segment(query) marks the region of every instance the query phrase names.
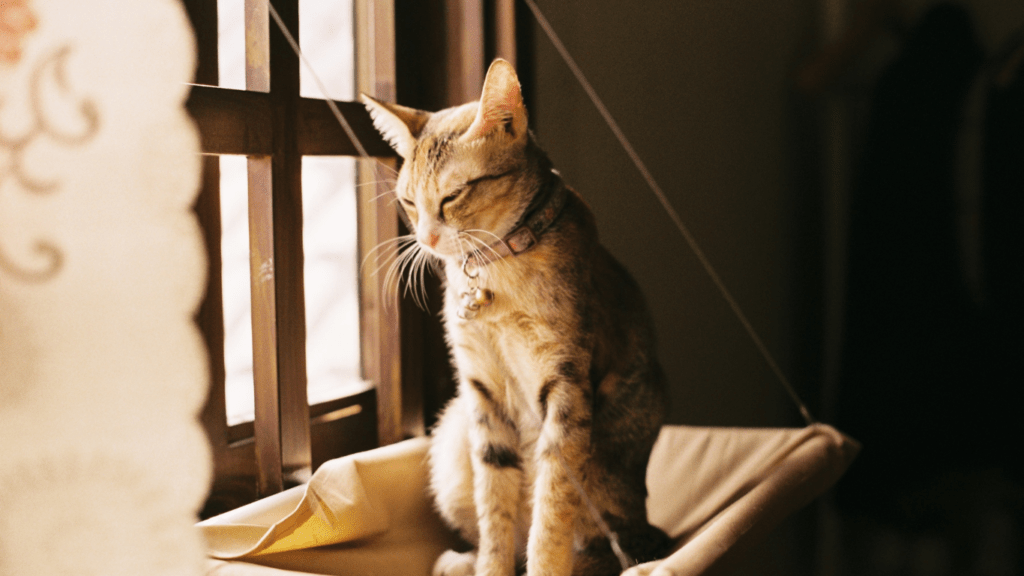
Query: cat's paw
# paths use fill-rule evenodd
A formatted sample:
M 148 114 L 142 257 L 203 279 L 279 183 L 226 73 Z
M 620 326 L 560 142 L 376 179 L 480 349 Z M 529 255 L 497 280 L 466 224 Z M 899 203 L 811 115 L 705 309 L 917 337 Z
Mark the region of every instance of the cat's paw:
M 441 555 L 436 561 L 432 572 L 432 576 L 473 576 L 475 572 L 475 565 L 477 557 L 476 552 L 471 552 L 459 553 L 452 550 L 448 550 Z

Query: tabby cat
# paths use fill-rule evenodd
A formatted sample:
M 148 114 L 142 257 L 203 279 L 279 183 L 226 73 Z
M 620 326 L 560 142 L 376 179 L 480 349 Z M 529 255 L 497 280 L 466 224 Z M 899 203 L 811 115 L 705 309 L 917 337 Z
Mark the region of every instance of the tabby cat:
M 447 552 L 435 563 L 434 576 L 512 576 L 524 561 L 528 576 L 619 574 L 622 566 L 594 518 L 595 509 L 616 534 L 624 552 L 635 560 L 652 560 L 667 552 L 668 536 L 647 522 L 645 472 L 665 411 L 663 375 L 656 359 L 652 323 L 637 284 L 598 242 L 593 215 L 577 193 L 567 188 L 529 131 L 519 81 L 511 64 L 499 59 L 488 70 L 480 101 L 432 113 L 363 98 L 376 126 L 403 159 L 395 192 L 415 231 L 416 247 L 442 263 L 446 288 L 443 314 L 449 348 L 458 377 L 458 391 L 433 430 L 430 457 L 431 485 L 439 512 L 476 549 L 468 553 Z

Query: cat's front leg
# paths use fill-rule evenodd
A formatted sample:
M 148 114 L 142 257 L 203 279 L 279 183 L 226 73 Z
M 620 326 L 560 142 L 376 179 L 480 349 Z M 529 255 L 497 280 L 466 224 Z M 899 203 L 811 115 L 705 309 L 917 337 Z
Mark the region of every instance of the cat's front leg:
M 479 538 L 475 576 L 513 576 L 515 569 L 516 557 L 515 534 L 523 483 L 523 464 L 519 449 L 519 438 L 516 426 L 495 394 L 495 389 L 476 379 L 467 379 L 462 392 L 473 396 L 473 421 L 470 430 L 474 484 L 473 489 L 479 524 Z
M 583 483 L 582 471 L 589 456 L 591 417 L 592 413 L 589 390 L 583 379 L 572 377 L 579 372 L 563 365 L 558 375 L 544 382 L 539 389 L 537 401 L 542 417 L 541 434 L 537 447 L 538 469 L 534 487 L 533 514 L 527 548 L 527 576 L 567 576 L 573 573 L 574 535 L 578 515 L 581 511 L 581 497 L 576 488 L 577 483 Z

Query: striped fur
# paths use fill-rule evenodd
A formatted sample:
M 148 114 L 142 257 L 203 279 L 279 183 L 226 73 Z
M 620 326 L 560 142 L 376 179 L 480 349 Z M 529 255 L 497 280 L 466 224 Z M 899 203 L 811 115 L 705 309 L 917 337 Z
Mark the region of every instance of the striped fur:
M 489 245 L 515 228 L 536 195 L 558 177 L 528 130 L 517 77 L 508 63 L 498 60 L 490 68 L 480 101 L 430 114 L 366 99 L 376 124 L 404 158 L 395 190 L 416 230 L 416 248 L 443 263 L 445 290 L 444 319 L 449 347 L 459 382 L 458 391 L 432 432 L 431 484 L 439 513 L 475 547 L 474 552 L 444 554 L 435 565 L 435 575 L 511 576 L 524 562 L 528 575 L 616 574 L 621 570 L 606 538 L 586 510 L 570 476 L 575 476 L 634 559 L 651 559 L 664 553 L 668 538 L 646 521 L 646 463 L 663 418 L 665 403 L 663 377 L 656 359 L 652 323 L 637 284 L 598 242 L 593 216 L 582 199 L 573 191 L 560 216 L 530 251 L 490 263 L 479 270 L 479 283 L 495 292 L 494 302 L 469 321 L 459 318 L 459 295 L 468 285 L 460 266 L 462 254 Z

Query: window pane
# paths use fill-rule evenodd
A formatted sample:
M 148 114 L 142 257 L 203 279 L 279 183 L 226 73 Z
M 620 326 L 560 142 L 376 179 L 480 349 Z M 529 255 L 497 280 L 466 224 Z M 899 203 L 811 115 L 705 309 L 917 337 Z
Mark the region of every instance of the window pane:
M 299 38 L 301 50 L 326 88 L 326 95 L 321 92 L 307 66 L 303 65 L 300 72 L 300 95 L 311 98 L 328 98 L 336 100 L 354 100 L 354 41 L 352 0 L 299 0 Z
M 308 157 L 303 157 L 302 173 L 305 306 L 306 312 L 308 397 L 311 405 L 360 392 L 369 387 L 360 379 L 360 354 L 358 290 L 358 262 L 355 180 L 355 159 L 348 157 Z
M 246 86 L 245 71 L 245 59 L 244 0 L 216 0 L 218 8 L 218 71 L 219 79 L 218 83 L 220 87 L 244 90 Z
M 246 156 L 220 156 L 220 192 L 222 237 L 221 241 L 222 261 L 222 283 L 225 337 L 224 347 L 226 379 L 225 383 L 227 422 L 232 425 L 254 419 L 254 396 L 249 248 L 247 161 Z

